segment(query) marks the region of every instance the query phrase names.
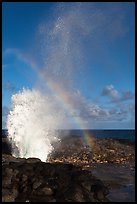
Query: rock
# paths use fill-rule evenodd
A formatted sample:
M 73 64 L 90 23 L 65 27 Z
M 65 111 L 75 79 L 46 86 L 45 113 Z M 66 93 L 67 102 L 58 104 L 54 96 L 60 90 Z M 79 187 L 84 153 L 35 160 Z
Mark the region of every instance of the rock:
M 7 138 L 2 138 L 2 153 L 5 154 L 10 154 L 11 156 L 11 145 L 8 140 Z
M 13 174 L 13 169 L 9 168 L 6 168 L 5 171 L 6 174 L 11 176 L 12 172 Z
M 3 187 L 6 187 L 11 185 L 11 177 L 7 177 L 3 179 L 2 184 Z
M 13 169 L 13 176 L 16 177 L 19 172 L 16 168 L 14 171 Z
M 91 184 L 86 182 L 82 182 L 81 184 L 83 187 L 84 188 L 88 191 L 90 192 L 91 188 Z
M 52 199 L 48 202 L 57 202 L 56 199 Z
M 15 199 L 18 195 L 18 191 L 16 187 L 15 186 L 12 190 L 12 194 L 14 197 Z
M 7 189 L 3 188 L 2 191 L 2 196 L 4 196 L 10 194 L 10 190 L 6 188 Z
M 33 189 L 37 189 L 40 185 L 41 187 L 42 181 L 35 181 L 33 184 Z
M 22 191 L 24 193 L 26 193 L 28 191 L 28 187 L 27 186 L 23 186 Z
M 77 202 L 85 202 L 87 200 L 84 199 L 83 192 L 82 190 L 78 188 L 79 189 L 76 189 L 74 197 L 74 201 Z
M 53 190 L 49 187 L 44 187 L 42 190 L 42 191 L 45 195 L 50 196 L 53 194 Z
M 106 188 L 103 183 L 98 179 L 92 175 L 91 171 L 84 170 L 80 167 L 75 166 L 71 164 L 59 163 L 32 162 L 27 162 L 27 159 L 24 163 L 20 162 L 12 162 L 8 165 L 9 164 L 2 166 L 3 192 L 3 202 L 9 201 L 14 202 L 25 202 L 27 199 L 31 202 L 93 202 L 93 201 L 97 202 L 99 201 L 104 202 L 106 193 Z
M 99 201 L 103 201 L 105 198 L 107 194 L 108 196 L 109 192 L 109 191 L 107 187 L 105 186 L 104 186 L 103 182 L 97 179 L 93 185 L 91 187 L 91 192 L 95 193 L 94 194 L 93 196 L 95 196 L 93 197 Z
M 64 198 L 66 202 L 86 202 L 86 199 L 84 199 L 83 189 L 78 185 L 74 184 L 72 184 L 72 186 L 66 190 L 65 195 L 64 193 L 65 198 Z M 63 200 L 58 200 L 61 201 Z
M 28 176 L 24 174 L 22 176 L 22 181 L 25 182 L 28 180 Z
M 16 198 L 18 195 L 18 191 L 16 187 L 11 188 L 13 189 L 6 189 L 8 188 L 4 189 L 3 187 L 2 192 L 2 202 L 14 202 Z
M 41 162 L 41 160 L 37 158 L 28 158 L 26 161 L 26 163 L 32 163 Z
M 6 195 L 2 196 L 2 202 L 15 202 L 15 199 L 13 195 Z
M 55 150 L 51 155 L 50 153 L 49 161 L 55 162 L 58 161 L 73 163 L 73 164 L 78 165 L 85 166 L 85 164 L 96 163 L 126 163 L 124 162 L 129 161 L 133 160 L 134 162 L 135 157 L 134 142 L 126 141 L 126 140 L 106 139 L 100 139 L 94 138 L 94 140 L 92 144 L 94 143 L 94 148 L 91 149 L 89 145 L 84 145 L 84 140 L 82 144 L 81 138 L 73 136 L 74 137 L 70 136 L 63 139 L 60 144 L 60 147 Z

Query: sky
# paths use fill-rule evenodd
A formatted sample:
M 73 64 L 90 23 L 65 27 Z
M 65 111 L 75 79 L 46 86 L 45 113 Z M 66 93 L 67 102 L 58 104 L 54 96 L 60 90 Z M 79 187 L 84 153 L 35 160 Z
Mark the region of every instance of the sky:
M 20 91 L 25 87 L 30 89 L 37 88 L 43 91 L 45 95 L 48 94 L 48 88 L 52 89 L 52 92 L 59 95 L 66 106 L 71 101 L 73 101 L 72 117 L 77 118 L 81 118 L 87 128 L 102 129 L 134 129 L 135 125 L 135 31 L 135 4 L 126 2 L 102 2 L 73 3 L 47 2 L 3 2 L 2 5 L 2 115 L 3 129 L 5 127 L 7 115 L 11 108 L 11 96 Z M 59 92 L 53 85 L 53 81 L 57 82 L 62 87 Z M 64 92 L 66 92 L 68 100 L 63 100 Z M 72 121 L 71 128 L 77 128 Z

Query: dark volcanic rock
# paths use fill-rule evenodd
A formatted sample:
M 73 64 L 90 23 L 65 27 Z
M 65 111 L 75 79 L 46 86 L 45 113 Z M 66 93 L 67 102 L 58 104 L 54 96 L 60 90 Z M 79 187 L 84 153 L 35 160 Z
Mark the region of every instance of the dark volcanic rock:
M 134 142 L 130 142 L 125 140 L 107 139 L 92 139 L 90 145 L 84 144 L 82 138 L 73 136 L 73 137 L 63 138 L 59 146 L 55 148 L 48 158 L 49 163 L 42 162 L 38 159 L 34 158 L 24 159 L 26 158 L 16 158 L 11 155 L 10 145 L 8 143 L 7 139 L 3 139 L 2 143 L 3 145 L 2 166 L 2 202 L 7 202 L 48 202 L 108 202 L 108 197 L 111 201 L 116 200 L 117 194 L 121 190 L 115 186 L 120 185 L 122 181 L 125 185 L 127 178 L 131 186 L 133 178 L 128 175 L 134 174 L 134 170 L 135 149 Z M 129 162 L 133 163 L 131 170 L 128 166 L 122 174 L 123 169 L 122 166 L 128 164 Z M 126 193 L 124 201 L 131 200 L 126 198 L 127 194 Z M 109 186 L 110 192 L 109 194 L 108 189 L 105 185 Z M 110 167 L 114 165 L 112 171 Z M 116 187 L 118 191 L 114 191 Z
M 2 138 L 2 153 L 5 154 L 11 154 L 11 145 L 8 140 L 7 138 Z
M 64 162 L 71 163 L 76 165 L 85 167 L 86 165 L 90 165 L 94 163 L 124 163 L 135 160 L 135 151 L 134 142 L 129 141 L 120 139 L 102 139 L 92 138 L 90 144 L 88 145 L 83 143 L 85 142 L 79 137 L 75 138 L 75 136 L 71 137 L 67 137 L 62 140 L 60 144 L 59 148 L 55 148 L 55 152 L 54 150 L 50 156 L 49 154 L 49 161 L 52 162 L 57 162 L 59 161 Z
M 41 162 L 37 159 L 27 159 L 21 163 L 21 159 L 19 160 L 14 158 L 12 162 L 6 163 L 3 164 L 2 171 L 3 175 L 2 176 L 3 183 L 2 181 L 2 198 L 3 202 L 21 202 L 25 201 L 36 202 L 102 202 L 107 201 L 106 195 L 109 193 L 107 188 L 102 182 L 92 175 L 90 171 L 82 170 L 81 167 L 77 167 L 71 164 L 55 163 L 47 163 Z

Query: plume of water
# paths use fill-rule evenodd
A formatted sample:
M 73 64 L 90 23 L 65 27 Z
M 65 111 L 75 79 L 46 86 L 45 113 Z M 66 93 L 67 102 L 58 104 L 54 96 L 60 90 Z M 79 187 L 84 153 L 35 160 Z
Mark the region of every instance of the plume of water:
M 56 101 L 54 97 L 50 97 L 43 95 L 37 90 L 22 89 L 24 90 L 12 96 L 12 108 L 8 116 L 7 122 L 8 134 L 9 139 L 12 143 L 12 152 L 15 157 L 19 157 L 23 158 L 34 157 L 41 159 L 42 161 L 46 161 L 48 155 L 53 149 L 53 143 L 59 141 L 58 132 L 56 131 L 60 126 L 61 123 L 65 122 L 64 113 L 59 105 Z
M 56 130 L 64 127 L 65 122 L 69 126 L 69 120 L 66 113 L 66 109 L 62 105 L 55 94 L 43 93 L 39 90 L 32 89 L 32 90 L 27 89 L 23 89 L 22 91 L 13 95 L 11 101 L 12 105 L 11 110 L 7 118 L 8 137 L 12 144 L 12 151 L 14 156 L 19 157 L 35 157 L 39 158 L 43 161 L 46 161 L 48 155 L 53 149 L 53 143 L 59 141 L 59 136 Z M 49 38 L 50 46 L 47 46 L 49 50 L 48 53 L 48 58 L 43 70 L 39 70 L 48 83 L 54 83 L 54 88 L 58 86 L 58 92 L 63 95 L 66 92 L 68 96 L 66 98 L 70 100 L 66 103 L 72 103 L 71 106 L 75 104 L 72 99 L 71 93 L 69 88 L 72 83 L 72 71 L 74 67 L 74 55 L 77 48 L 77 53 L 80 52 L 80 49 L 74 45 L 72 30 L 71 26 L 78 25 L 78 17 L 74 12 L 70 12 L 64 16 L 64 13 L 58 17 L 52 27 L 47 34 Z
M 112 25 L 112 20 L 106 16 L 108 9 L 103 11 L 98 8 L 94 8 L 94 4 L 85 3 L 74 3 L 67 5 L 63 3 L 59 4 L 62 6 L 55 7 L 58 13 L 52 22 L 50 22 L 50 26 L 43 24 L 40 25 L 39 29 L 42 40 L 43 47 L 42 52 L 44 65 L 43 68 L 37 68 L 38 73 L 40 73 L 47 84 L 50 84 L 51 88 L 56 90 L 57 94 L 49 93 L 46 89 L 46 93 L 33 89 L 32 90 L 26 89 L 17 93 L 12 96 L 12 107 L 7 119 L 8 136 L 13 146 L 13 155 L 17 157 L 37 157 L 44 161 L 46 161 L 48 155 L 53 149 L 53 143 L 59 141 L 59 136 L 56 130 L 63 127 L 65 123 L 69 125 L 69 120 L 66 113 L 66 109 L 58 99 L 57 95 L 63 96 L 68 109 L 77 117 L 83 115 L 89 115 L 89 111 L 87 103 L 85 99 L 77 88 L 75 77 L 80 76 L 80 80 L 85 79 L 80 75 L 83 70 L 83 63 L 87 53 L 84 46 L 85 44 L 90 46 L 89 38 L 96 42 L 96 37 L 103 31 L 105 22 L 109 25 Z M 38 78 L 37 84 L 43 82 L 41 78 Z M 83 50 L 86 54 L 83 56 Z M 73 111 L 73 110 L 75 110 L 75 115 Z

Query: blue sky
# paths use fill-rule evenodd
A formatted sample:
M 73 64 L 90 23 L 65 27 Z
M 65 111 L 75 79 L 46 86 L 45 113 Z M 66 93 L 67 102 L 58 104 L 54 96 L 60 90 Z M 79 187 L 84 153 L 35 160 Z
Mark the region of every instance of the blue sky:
M 10 109 L 10 104 L 11 96 L 20 90 L 24 87 L 30 88 L 41 87 L 43 82 L 39 79 L 38 74 L 48 64 L 49 77 L 57 77 L 50 74 L 53 70 L 62 71 L 61 79 L 67 80 L 72 82 L 70 87 L 72 96 L 76 92 L 79 96 L 79 101 L 85 102 L 77 102 L 79 110 L 73 117 L 80 117 L 87 121 L 88 127 L 108 129 L 119 128 L 123 129 L 134 128 L 134 122 L 135 104 L 134 100 L 135 88 L 135 66 L 134 57 L 135 42 L 134 38 L 135 32 L 135 7 L 134 3 L 94 3 L 90 2 L 86 3 L 77 3 L 41 2 L 37 3 L 31 2 L 2 2 L 2 83 L 3 127 L 5 123 L 7 114 Z M 66 46 L 67 57 L 62 53 Z M 60 62 L 64 65 L 65 69 L 60 67 Z M 86 110 L 83 104 L 86 104 Z

